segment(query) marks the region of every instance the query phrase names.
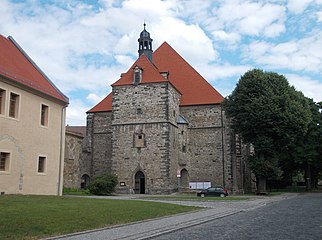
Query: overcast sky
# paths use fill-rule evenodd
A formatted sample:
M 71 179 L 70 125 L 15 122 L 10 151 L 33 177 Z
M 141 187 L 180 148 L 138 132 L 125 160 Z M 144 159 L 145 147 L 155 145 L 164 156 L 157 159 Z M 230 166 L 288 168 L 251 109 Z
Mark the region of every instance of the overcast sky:
M 231 93 L 240 77 L 248 70 L 258 68 L 268 71 L 273 71 L 286 76 L 290 83 L 307 96 L 317 102 L 322 100 L 322 0 L 212 0 L 99 0 L 0 0 L 0 34 L 6 37 L 11 35 L 62 92 L 70 98 L 70 104 L 67 111 L 67 124 L 72 125 L 86 125 L 86 112 L 96 104 L 111 91 L 110 85 L 118 79 L 121 73 L 126 71 L 137 58 L 138 44 L 137 40 L 145 22 L 153 40 L 153 50 L 166 41 L 225 97 Z

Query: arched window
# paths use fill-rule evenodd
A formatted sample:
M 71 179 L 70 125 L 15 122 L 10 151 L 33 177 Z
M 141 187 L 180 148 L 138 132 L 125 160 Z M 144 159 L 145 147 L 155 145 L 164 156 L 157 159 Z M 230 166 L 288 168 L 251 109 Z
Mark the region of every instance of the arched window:
M 88 187 L 90 182 L 90 178 L 87 174 L 83 174 L 85 175 L 82 175 L 81 180 L 81 189 L 84 189 Z

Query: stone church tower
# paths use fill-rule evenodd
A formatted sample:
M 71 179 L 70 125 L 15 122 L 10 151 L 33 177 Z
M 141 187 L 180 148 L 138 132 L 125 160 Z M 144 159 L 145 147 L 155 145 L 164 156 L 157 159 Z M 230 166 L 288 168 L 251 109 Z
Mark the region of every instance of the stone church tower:
M 239 138 L 232 134 L 220 104 L 224 100 L 221 95 L 165 41 L 154 53 L 152 47 L 152 40 L 145 27 L 138 40 L 139 44 L 139 57 L 133 64 L 126 73 L 121 74 L 121 78 L 112 85 L 112 92 L 103 100 L 87 112 L 87 131 L 83 153 L 83 166 L 82 173 L 90 178 L 106 173 L 111 173 L 118 176 L 119 183 L 116 190 L 121 193 L 161 194 L 182 191 L 214 185 L 221 185 L 236 193 L 250 190 L 251 186 L 250 172 L 245 159 L 247 148 L 241 144 Z

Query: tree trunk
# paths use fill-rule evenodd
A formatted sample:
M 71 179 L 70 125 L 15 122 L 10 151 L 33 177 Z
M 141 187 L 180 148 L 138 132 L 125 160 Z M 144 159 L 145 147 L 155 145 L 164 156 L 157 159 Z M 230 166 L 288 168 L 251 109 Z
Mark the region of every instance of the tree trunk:
M 312 186 L 311 182 L 312 180 L 311 175 L 311 171 L 310 166 L 311 165 L 307 164 L 306 180 L 306 190 L 309 191 L 313 188 L 310 187 Z
M 265 193 L 266 191 L 266 177 L 260 176 L 258 176 L 257 179 L 258 183 L 258 187 L 257 191 L 260 195 L 260 193 Z M 265 162 L 265 157 L 263 152 L 259 152 L 259 159 L 262 164 Z

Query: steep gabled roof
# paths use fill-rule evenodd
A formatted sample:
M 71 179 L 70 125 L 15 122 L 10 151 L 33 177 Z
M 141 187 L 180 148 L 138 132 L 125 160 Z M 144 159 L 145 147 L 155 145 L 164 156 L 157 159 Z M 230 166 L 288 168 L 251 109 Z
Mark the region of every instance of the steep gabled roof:
M 168 43 L 164 42 L 153 54 L 153 64 L 147 59 L 145 55 L 141 55 L 126 73 L 122 74 L 120 79 L 111 86 L 132 85 L 133 81 L 134 68 L 137 66 L 143 69 L 142 74 L 142 79 L 141 83 L 164 82 L 169 82 L 182 94 L 180 104 L 180 106 L 205 105 L 221 103 L 224 99 L 222 95 L 209 84 L 199 73 L 176 52 Z M 111 93 L 98 104 L 87 112 L 93 112 L 112 111 L 112 96 Z M 169 74 L 168 79 L 164 78 L 161 74 L 163 72 L 168 72 Z
M 180 106 L 194 105 L 215 104 L 219 103 L 223 101 L 223 96 L 208 83 L 199 73 L 176 52 L 166 41 L 153 53 L 153 62 L 159 69 L 163 69 L 168 70 L 169 74 L 169 80 L 182 94 Z
M 112 111 L 112 93 L 109 93 L 105 98 L 91 109 L 88 111 L 86 112 L 88 113 L 99 112 Z
M 120 79 L 113 84 L 111 85 L 114 86 L 129 85 L 133 84 L 133 82 L 134 68 L 137 66 L 142 69 L 142 79 L 140 83 L 164 82 L 168 82 L 160 73 L 158 69 L 150 62 L 144 54 L 137 59 L 127 72 L 122 74 Z
M 5 38 L 0 34 L 0 75 L 1 75 L 19 84 L 21 84 L 37 91 L 52 97 L 61 101 L 67 104 L 69 101 L 67 97 L 58 89 L 24 51 L 15 41 L 12 37 Z

